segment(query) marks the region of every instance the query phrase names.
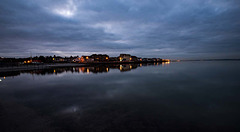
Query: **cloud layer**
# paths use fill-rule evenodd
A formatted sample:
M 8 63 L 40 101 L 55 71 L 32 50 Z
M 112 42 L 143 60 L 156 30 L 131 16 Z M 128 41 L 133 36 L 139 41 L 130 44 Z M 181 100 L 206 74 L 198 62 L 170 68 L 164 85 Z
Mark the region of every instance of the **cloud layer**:
M 144 57 L 151 57 L 174 58 L 178 59 L 187 58 L 240 58 L 240 2 L 235 0 L 220 0 L 216 1 L 212 0 L 138 0 L 80 0 L 43 0 L 39 1 L 19 0 L 1 0 L 0 5 L 0 56 L 24 57 L 30 55 L 30 51 L 34 55 L 52 55 L 54 54 L 63 56 L 76 55 L 89 55 L 93 53 L 105 53 L 111 56 L 116 56 L 121 53 L 128 53 Z

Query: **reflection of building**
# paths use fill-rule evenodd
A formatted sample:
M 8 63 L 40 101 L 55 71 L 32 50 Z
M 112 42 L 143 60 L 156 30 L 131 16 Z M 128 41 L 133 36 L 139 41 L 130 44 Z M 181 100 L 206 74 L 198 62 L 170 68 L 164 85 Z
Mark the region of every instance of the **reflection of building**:
M 163 64 L 162 65 L 162 66 L 167 65 L 171 62 L 157 62 L 155 63 L 143 63 L 133 64 L 135 63 L 129 64 L 113 64 L 101 65 L 97 65 L 86 67 L 62 67 L 47 69 L 29 70 L 25 71 L 11 72 L 2 72 L 0 73 L 0 77 L 15 76 L 19 75 L 22 73 L 34 74 L 38 75 L 53 74 L 60 74 L 65 72 L 88 73 L 102 73 L 109 72 L 111 68 L 112 69 L 120 70 L 122 72 L 127 71 L 131 71 L 129 70 L 136 69 L 139 65 L 139 67 L 146 66 L 155 66 Z
M 119 69 L 121 72 L 126 71 L 130 71 L 131 69 L 135 69 L 139 66 L 136 64 L 126 64 L 122 65 L 119 65 Z
M 109 69 L 111 68 L 104 66 L 97 66 L 93 67 L 81 67 L 76 70 L 76 71 L 84 73 L 91 73 L 89 72 L 96 73 L 109 72 Z

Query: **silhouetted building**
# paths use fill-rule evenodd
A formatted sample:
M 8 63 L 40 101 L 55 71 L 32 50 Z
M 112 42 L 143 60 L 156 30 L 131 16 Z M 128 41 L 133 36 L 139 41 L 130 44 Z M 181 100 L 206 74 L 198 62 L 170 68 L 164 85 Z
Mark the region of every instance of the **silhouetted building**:
M 77 56 L 78 57 L 73 57 L 73 60 L 72 61 L 77 63 L 81 62 L 81 58 Z
M 105 54 L 92 54 L 90 57 L 94 59 L 94 62 L 104 62 L 109 61 L 109 56 Z
M 84 63 L 90 62 L 94 62 L 94 59 L 90 56 L 82 56 L 81 58 L 81 62 Z
M 54 55 L 53 60 L 53 62 L 65 62 L 65 59 L 63 57 L 57 56 Z
M 120 54 L 119 58 L 118 56 L 119 60 L 120 61 L 131 61 L 131 55 L 129 54 Z
M 130 60 L 136 62 L 138 61 L 138 58 L 135 56 L 131 56 Z
M 109 61 L 118 61 L 118 57 L 111 57 L 110 56 Z

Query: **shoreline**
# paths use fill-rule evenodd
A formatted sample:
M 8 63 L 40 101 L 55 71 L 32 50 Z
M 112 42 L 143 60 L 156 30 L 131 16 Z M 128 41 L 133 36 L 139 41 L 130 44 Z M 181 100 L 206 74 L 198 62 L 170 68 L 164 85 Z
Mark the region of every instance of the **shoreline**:
M 165 61 L 150 61 L 148 62 L 102 62 L 86 63 L 59 63 L 43 64 L 32 64 L 26 65 L 14 66 L 0 67 L 0 72 L 13 72 L 20 71 L 37 70 L 46 69 L 62 67 L 83 67 L 90 66 L 103 65 L 120 64 L 132 64 L 149 63 L 161 63 Z
M 68 63 L 59 64 L 61 63 L 57 64 L 34 64 L 26 65 L 16 66 L 0 67 L 0 72 L 12 72 L 21 71 L 36 70 L 47 69 L 57 67 L 69 67 L 82 66 L 86 66 L 86 64 L 82 64 Z

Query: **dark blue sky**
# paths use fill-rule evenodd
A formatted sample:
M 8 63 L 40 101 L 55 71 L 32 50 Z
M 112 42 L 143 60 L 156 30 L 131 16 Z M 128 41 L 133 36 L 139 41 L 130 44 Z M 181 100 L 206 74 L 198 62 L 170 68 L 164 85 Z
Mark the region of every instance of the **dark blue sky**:
M 23 57 L 30 56 L 30 51 L 34 55 L 59 55 L 63 56 L 78 55 L 89 55 L 95 53 L 104 53 L 114 57 L 122 53 L 128 53 L 139 56 L 146 57 L 157 57 L 175 59 L 222 58 L 240 58 L 240 0 L 0 0 L 0 56 L 10 57 Z

